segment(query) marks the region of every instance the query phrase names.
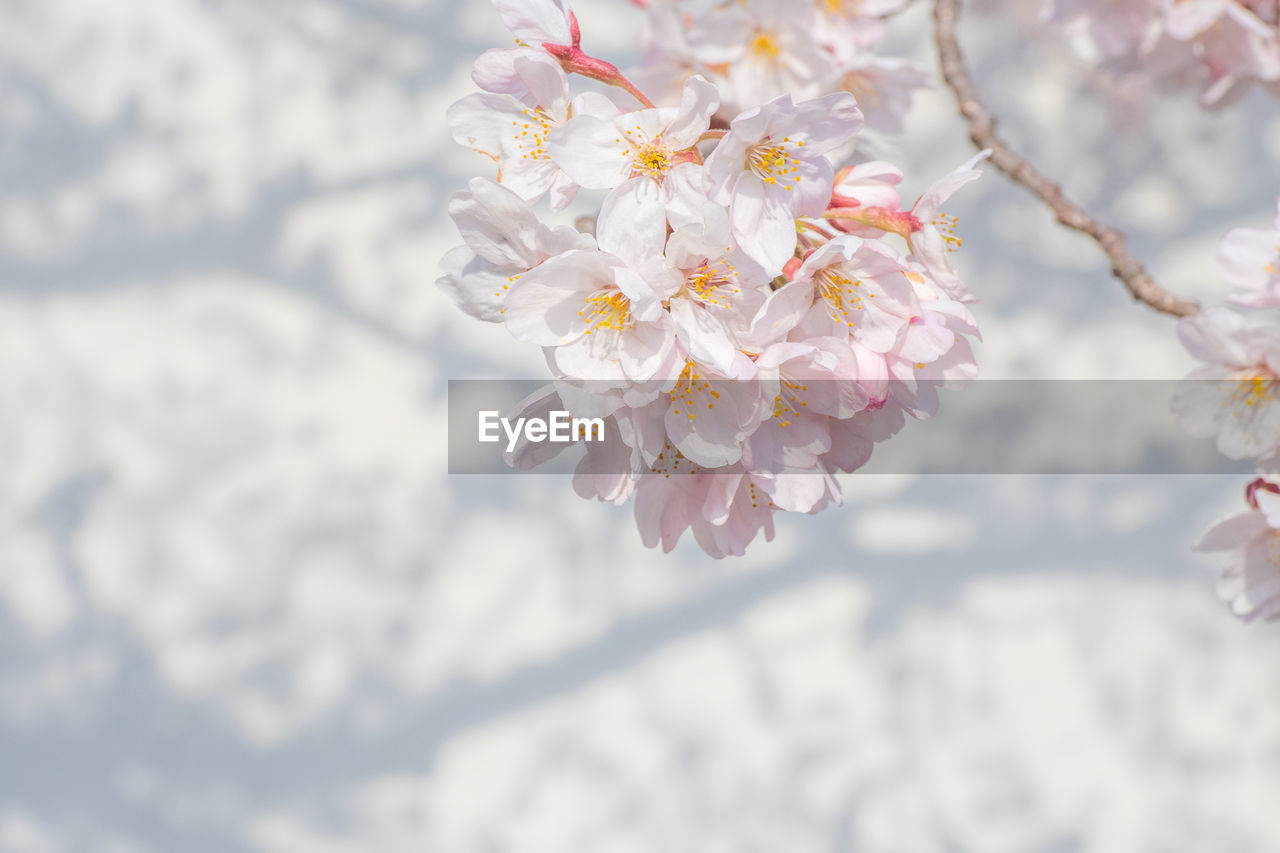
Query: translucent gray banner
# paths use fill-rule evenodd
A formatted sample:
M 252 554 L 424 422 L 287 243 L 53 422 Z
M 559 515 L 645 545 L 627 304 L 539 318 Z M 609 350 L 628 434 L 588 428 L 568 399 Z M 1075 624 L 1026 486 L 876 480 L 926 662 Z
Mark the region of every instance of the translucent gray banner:
M 1188 381 L 976 380 L 939 387 L 892 388 L 890 398 L 940 398 L 937 414 L 922 420 L 903 414 L 891 403 L 880 411 L 860 413 L 845 427 L 831 430 L 834 444 L 855 440 L 874 443 L 874 452 L 856 473 L 885 474 L 1244 474 L 1254 470 L 1251 460 L 1229 460 L 1218 451 L 1212 438 L 1194 438 L 1185 433 L 1170 405 L 1176 391 L 1188 389 Z M 598 447 L 635 444 L 634 436 L 609 413 L 622 394 L 630 394 L 632 403 L 654 396 L 641 386 L 621 388 L 603 383 L 577 382 L 552 395 L 544 380 L 450 380 L 448 391 L 448 468 L 450 474 L 572 474 L 592 442 Z M 602 464 L 620 469 L 609 473 L 646 470 L 638 454 L 611 452 L 592 456 L 598 474 Z M 1205 382 L 1206 397 L 1223 396 L 1224 418 L 1234 416 L 1231 382 Z M 726 380 L 711 382 L 708 394 L 752 393 L 757 385 Z M 823 388 L 820 382 L 809 382 L 804 393 L 824 392 L 827 397 L 846 389 Z

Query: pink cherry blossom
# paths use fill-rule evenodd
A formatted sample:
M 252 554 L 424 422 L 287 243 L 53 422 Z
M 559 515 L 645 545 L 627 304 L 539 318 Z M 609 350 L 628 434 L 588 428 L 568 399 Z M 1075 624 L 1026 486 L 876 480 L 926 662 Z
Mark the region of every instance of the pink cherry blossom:
M 1280 17 L 1275 0 L 1053 0 L 1048 5 L 1049 19 L 1082 29 L 1105 65 L 1124 74 L 1143 68 L 1165 84 L 1196 88 L 1205 107 L 1217 107 L 1235 100 L 1253 83 L 1273 84 L 1280 79 Z
M 548 258 L 570 250 L 591 248 L 594 243 L 590 237 L 567 227 L 550 228 L 538 221 L 528 204 L 513 192 L 487 179 L 473 177 L 466 192 L 456 194 L 450 201 L 448 210 L 467 244 L 449 252 L 441 262 L 442 275 L 436 283 L 469 315 L 488 322 L 502 322 L 507 292 L 519 277 Z
M 571 12 L 565 0 L 492 0 L 504 24 L 520 43 L 532 45 L 550 44 L 569 45 L 576 41 L 572 34 L 574 27 Z
M 723 90 L 726 108 L 732 112 L 739 112 L 786 94 L 809 99 L 829 90 L 825 84 L 832 72 L 828 56 L 813 36 L 817 21 L 815 8 L 789 0 L 743 0 L 739 3 L 692 18 L 687 37 L 688 46 L 700 66 L 724 68 L 717 81 Z
M 939 212 L 942 204 L 962 186 L 980 177 L 981 172 L 975 167 L 992 153 L 985 149 L 938 181 L 918 199 L 911 209 L 911 215 L 919 225 L 919 232 L 911 236 L 911 245 L 932 280 L 950 297 L 959 301 L 972 301 L 972 295 L 964 285 L 949 259 L 948 255 L 962 244 L 956 233 L 957 218 Z
M 1218 596 L 1230 606 L 1235 615 L 1247 621 L 1256 619 L 1271 620 L 1280 618 L 1280 479 L 1261 477 L 1251 482 L 1245 492 L 1249 509 L 1220 520 L 1204 533 L 1194 546 L 1195 550 L 1206 552 L 1227 552 L 1227 561 L 1219 575 Z
M 1235 229 L 1226 235 L 1220 245 L 1217 258 L 1219 268 L 1227 282 L 1239 291 L 1230 298 L 1235 303 L 1255 308 L 1280 308 L 1280 214 L 1279 212 L 1273 229 Z
M 1190 353 L 1207 364 L 1191 372 L 1180 384 L 1173 401 L 1173 409 L 1186 433 L 1196 437 L 1215 437 L 1220 452 L 1232 459 L 1268 456 L 1280 448 L 1280 381 L 1276 370 L 1280 367 L 1280 327 L 1250 327 L 1240 315 L 1223 308 L 1213 308 L 1179 322 L 1178 333 Z
M 733 236 L 743 251 L 773 275 L 779 273 L 796 248 L 796 218 L 820 215 L 830 198 L 834 169 L 825 154 L 850 140 L 861 129 L 862 119 L 854 98 L 845 93 L 836 93 L 795 105 L 788 94 L 745 112 L 732 121 L 730 129 L 707 160 L 708 191 L 712 200 L 729 207 Z
M 852 338 L 874 352 L 888 352 L 919 310 L 910 281 L 906 259 L 889 246 L 879 241 L 870 241 L 851 235 L 841 235 L 820 247 L 807 257 L 797 272 L 795 281 L 809 284 L 815 302 L 798 329 L 805 335 Z
M 456 141 L 490 157 L 498 164 L 498 181 L 530 201 L 551 190 L 555 207 L 562 207 L 572 199 L 576 186 L 554 161 L 548 149 L 548 136 L 572 117 L 613 116 L 618 110 L 599 93 L 583 93 L 570 99 L 567 78 L 557 61 L 542 50 L 518 49 L 487 53 L 488 60 L 477 66 L 477 81 L 500 90 L 467 95 L 450 106 L 446 115 Z
M 696 221 L 701 203 L 704 198 L 702 170 L 693 147 L 709 126 L 710 118 L 720 102 L 716 88 L 698 76 L 685 82 L 680 107 L 646 109 L 622 114 L 607 120 L 591 115 L 582 116 L 548 132 L 547 145 L 551 159 L 579 185 L 599 189 L 615 189 L 621 192 L 637 192 L 639 184 L 654 183 L 660 187 L 664 203 L 674 224 Z
M 611 197 L 602 211 L 597 231 L 598 250 L 570 250 L 547 260 L 518 280 L 509 291 L 504 318 L 507 327 L 516 338 L 553 349 L 549 356 L 562 373 L 573 378 L 620 381 L 649 379 L 659 374 L 674 358 L 675 336 L 670 314 L 662 308 L 662 300 L 681 285 L 678 271 L 668 265 L 662 255 L 666 237 L 665 216 L 655 187 L 647 193 Z
M 900 57 L 885 57 L 864 53 L 854 53 L 837 64 L 837 86 L 855 96 L 868 128 L 890 133 L 900 133 L 915 92 L 933 86 L 933 78 L 930 71 L 918 63 Z

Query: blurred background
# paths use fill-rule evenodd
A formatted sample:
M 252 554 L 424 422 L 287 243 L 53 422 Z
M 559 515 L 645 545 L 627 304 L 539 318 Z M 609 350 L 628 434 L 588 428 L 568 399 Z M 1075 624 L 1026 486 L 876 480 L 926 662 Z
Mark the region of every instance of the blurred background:
M 1201 527 L 1241 504 L 1240 477 L 849 477 L 844 509 L 780 519 L 778 537 L 739 561 L 711 562 L 688 540 L 667 556 L 641 547 L 628 509 L 582 502 L 563 478 L 446 476 L 445 380 L 530 376 L 539 354 L 457 311 L 434 287 L 437 259 L 459 239 L 444 211 L 448 196 L 492 164 L 450 142 L 443 110 L 469 88 L 473 56 L 511 41 L 487 3 L 405 0 L 0 0 L 0 849 L 3 853 L 490 851 L 1275 851 L 1274 807 L 1280 792 L 1280 638 L 1275 627 L 1239 625 L 1213 595 L 1214 561 L 1188 552 Z M 1172 290 L 1213 303 L 1227 294 L 1212 264 L 1217 241 L 1228 227 L 1270 224 L 1280 183 L 1280 108 L 1259 92 L 1219 114 L 1202 113 L 1191 94 L 1156 99 L 1099 81 L 1035 20 L 1034 3 L 985 3 L 961 28 L 979 82 L 1012 142 L 1103 218 L 1129 231 L 1134 249 Z M 953 199 L 965 248 L 956 258 L 980 302 L 986 377 L 1174 378 L 1191 367 L 1168 320 L 1130 302 L 1091 243 L 1056 228 L 1026 194 L 993 173 Z M 918 97 L 906 134 L 885 143 L 912 197 L 971 153 L 948 95 Z M 576 2 L 588 48 L 621 64 L 634 56 L 640 13 L 624 0 Z M 886 50 L 933 64 L 926 2 L 893 19 Z

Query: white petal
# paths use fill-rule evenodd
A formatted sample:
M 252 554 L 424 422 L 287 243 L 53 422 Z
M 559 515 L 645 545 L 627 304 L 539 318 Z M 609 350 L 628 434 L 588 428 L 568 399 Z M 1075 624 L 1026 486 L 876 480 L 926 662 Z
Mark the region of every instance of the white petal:
M 911 212 L 924 222 L 934 219 L 943 202 L 948 199 L 962 186 L 980 177 L 982 173 L 976 169 L 977 164 L 991 155 L 990 149 L 978 153 L 955 170 L 938 181 L 918 199 Z
M 561 173 L 556 164 L 549 159 L 532 157 L 526 158 L 513 157 L 504 161 L 503 166 L 499 171 L 499 182 L 526 200 L 534 200 L 551 188 Z
M 620 185 L 606 197 L 597 221 L 597 242 L 602 250 L 614 254 L 634 269 L 643 269 L 651 258 L 662 254 L 667 238 L 666 215 L 657 183 L 647 177 L 637 176 Z
M 1231 286 L 1246 290 L 1264 289 L 1270 279 L 1280 278 L 1280 232 L 1251 229 L 1235 229 L 1227 234 L 1220 244 L 1217 256 L 1218 264 L 1223 276 Z
M 631 145 L 611 123 L 591 115 L 583 115 L 574 118 L 549 133 L 547 137 L 547 147 L 552 159 L 579 185 L 590 188 L 611 189 L 623 183 L 632 171 L 631 158 L 623 152 Z
M 784 265 L 793 255 L 797 241 L 794 219 L 785 207 L 772 200 L 759 178 L 752 174 L 743 173 L 735 186 L 730 214 L 733 234 L 743 252 L 763 267 L 768 275 L 775 276 L 781 273 Z
M 748 331 L 741 342 L 743 346 L 752 349 L 761 349 L 773 342 L 781 339 L 800 322 L 813 303 L 813 283 L 798 279 L 783 286 L 770 294 L 752 320 Z
M 664 178 L 662 186 L 662 195 L 667 218 L 673 228 L 704 222 L 704 207 L 707 203 L 707 195 L 705 189 L 704 167 L 696 163 L 682 163 L 668 170 Z
M 725 374 L 732 368 L 736 350 L 728 330 L 723 323 L 704 307 L 687 299 L 677 298 L 671 300 L 670 309 L 677 337 L 692 359 Z
M 535 44 L 543 42 L 568 46 L 572 41 L 568 19 L 568 13 L 562 0 L 492 0 L 505 26 L 518 40 Z
M 611 281 L 611 270 L 608 256 L 597 252 L 571 251 L 550 259 L 521 277 L 509 291 L 504 318 L 508 329 L 517 339 L 543 346 L 559 346 L 575 340 L 583 334 L 585 322 L 578 312 L 584 310 L 585 297 Z
M 446 109 L 446 119 L 451 129 L 453 139 L 459 144 L 485 154 L 497 161 L 505 155 L 504 141 L 513 120 L 522 119 L 524 107 L 511 96 L 487 93 L 474 93 L 457 100 Z
M 463 245 L 448 252 L 440 262 L 441 275 L 436 282 L 437 286 L 451 298 L 458 307 L 471 316 L 487 322 L 501 322 L 503 318 L 502 312 L 506 291 L 504 285 L 509 286 L 508 275 L 495 271 L 492 265 L 479 258 Z
M 469 183 L 469 192 L 455 194 L 449 201 L 448 210 L 464 240 L 473 252 L 498 267 L 513 272 L 521 272 L 540 262 L 546 256 L 539 253 L 537 245 L 540 234 L 540 227 L 535 215 L 527 203 L 513 191 L 487 179 L 473 178 Z
M 798 133 L 775 134 L 775 136 L 787 135 L 803 138 L 806 142 L 805 149 L 821 154 L 847 142 L 862 130 L 863 118 L 854 97 L 846 92 L 838 92 L 796 104 L 794 116 L 788 119 L 792 126 L 798 126 L 802 128 Z
M 675 335 L 670 319 L 664 315 L 656 322 L 637 322 L 619 337 L 619 359 L 623 371 L 630 380 L 639 382 L 652 379 L 667 361 L 675 344 Z
M 536 104 L 544 107 L 549 115 L 561 120 L 568 116 L 569 90 L 567 78 L 559 64 L 554 58 L 542 51 L 536 51 L 531 55 L 521 55 L 514 60 L 514 70 Z
M 719 93 L 715 86 L 700 76 L 695 76 L 686 81 L 683 88 L 681 104 L 675 117 L 663 135 L 664 142 L 673 150 L 681 150 L 693 146 L 701 135 L 708 129 L 711 117 L 719 107 L 720 102 Z

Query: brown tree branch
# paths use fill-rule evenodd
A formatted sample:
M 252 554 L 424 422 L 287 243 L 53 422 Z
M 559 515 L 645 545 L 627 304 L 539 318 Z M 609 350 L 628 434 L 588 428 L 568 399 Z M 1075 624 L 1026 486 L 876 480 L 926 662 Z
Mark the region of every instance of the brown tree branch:
M 994 118 L 983 104 L 971 80 L 956 35 L 956 27 L 959 16 L 959 0 L 934 0 L 935 37 L 942 75 L 954 95 L 960 112 L 967 122 L 970 138 L 977 147 L 992 149 L 991 163 L 1014 181 L 1028 189 L 1053 211 L 1059 223 L 1093 238 L 1111 262 L 1113 273 L 1135 299 L 1160 312 L 1179 317 L 1195 314 L 1200 310 L 1200 304 L 1174 296 L 1161 287 L 1127 249 L 1121 232 L 1099 222 L 1078 206 L 1066 198 L 1060 186 L 1043 175 L 1025 159 L 1015 152 L 996 134 Z

